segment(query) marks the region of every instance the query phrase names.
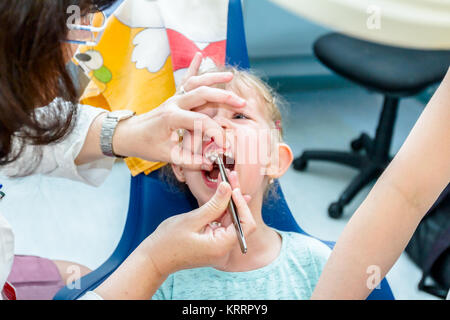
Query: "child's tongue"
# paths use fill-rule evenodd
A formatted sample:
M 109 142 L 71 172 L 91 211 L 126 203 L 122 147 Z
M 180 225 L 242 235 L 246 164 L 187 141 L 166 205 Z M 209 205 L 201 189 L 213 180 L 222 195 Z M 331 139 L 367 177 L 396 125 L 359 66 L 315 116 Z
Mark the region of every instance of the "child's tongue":
M 220 169 L 215 166 L 213 170 L 210 172 L 208 174 L 209 177 L 214 180 L 218 179 L 219 173 L 220 175 Z
M 225 150 L 219 147 L 213 140 L 203 146 L 203 154 L 207 157 L 213 155 L 219 156 L 222 157 L 226 168 L 229 168 L 231 171 L 234 167 L 235 166 L 227 164 L 227 161 L 224 155 Z M 214 163 L 213 168 L 213 170 L 209 172 L 205 172 L 208 178 L 212 180 L 217 180 L 220 175 L 220 171 L 218 166 L 217 163 Z

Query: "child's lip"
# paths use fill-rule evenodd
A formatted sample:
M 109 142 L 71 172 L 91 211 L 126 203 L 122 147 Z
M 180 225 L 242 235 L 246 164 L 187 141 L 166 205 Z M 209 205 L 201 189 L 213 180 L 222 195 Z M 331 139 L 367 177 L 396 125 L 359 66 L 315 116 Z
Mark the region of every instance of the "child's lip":
M 217 169 L 217 165 L 213 165 L 215 155 L 220 155 L 220 156 L 224 155 L 234 160 L 233 153 L 229 150 L 225 150 L 213 142 L 215 141 L 209 141 L 203 145 L 203 153 L 204 157 L 208 159 L 211 163 L 211 167 L 207 170 L 202 170 L 202 178 L 205 185 L 212 190 L 216 190 L 222 181 L 220 174 L 220 172 L 216 180 L 212 180 L 209 175 L 211 171 L 215 168 Z

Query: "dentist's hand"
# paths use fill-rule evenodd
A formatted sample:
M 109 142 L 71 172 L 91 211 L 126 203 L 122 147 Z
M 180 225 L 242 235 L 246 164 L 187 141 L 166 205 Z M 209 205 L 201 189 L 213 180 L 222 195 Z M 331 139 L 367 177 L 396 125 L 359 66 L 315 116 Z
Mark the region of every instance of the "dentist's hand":
M 251 200 L 251 196 L 247 195 L 242 195 L 238 174 L 236 171 L 231 171 L 228 169 L 226 169 L 229 182 L 233 190 L 232 196 L 238 210 L 239 217 L 241 218 L 241 214 L 249 211 L 251 216 L 250 210 L 247 205 Z M 231 216 L 231 214 L 228 209 L 227 212 L 217 220 L 219 226 L 224 228 L 228 228 L 230 226 L 234 226 Z M 230 251 L 221 256 L 221 258 L 215 261 L 214 267 L 224 270 L 227 262 L 232 251 Z M 206 232 L 214 232 L 218 228 L 214 225 L 210 225 L 206 227 Z M 238 245 L 235 246 L 238 247 Z
M 246 101 L 232 92 L 210 87 L 212 85 L 231 81 L 234 76 L 230 73 L 213 73 L 196 76 L 202 60 L 201 54 L 197 54 L 192 63 L 183 82 L 183 90 L 152 111 L 120 122 L 117 127 L 113 139 L 113 149 L 116 154 L 127 157 L 137 157 L 149 161 L 175 163 L 181 166 L 197 170 L 201 169 L 208 170 L 212 164 L 201 155 L 201 145 L 203 138 L 214 139 L 219 146 L 225 147 L 225 133 L 222 127 L 209 117 L 191 110 L 210 102 L 225 105 L 236 108 L 245 107 Z M 104 158 L 100 146 L 100 132 L 106 115 L 102 114 L 92 123 L 83 147 L 75 161 L 77 165 L 82 165 Z M 198 139 L 193 139 L 196 144 L 179 144 L 180 136 L 184 136 L 184 133 L 194 133 L 198 135 Z
M 221 265 L 223 259 L 234 247 L 239 246 L 235 228 L 233 224 L 212 229 L 209 224 L 220 219 L 226 211 L 232 195 L 239 214 L 242 227 L 245 237 L 256 230 L 256 223 L 249 209 L 245 198 L 237 188 L 233 192 L 229 184 L 222 182 L 213 198 L 202 207 L 190 213 L 173 217 L 163 222 L 155 232 L 146 240 L 152 248 L 151 256 L 156 268 L 161 274 L 166 275 L 184 269 L 208 266 L 216 266 Z
M 138 247 L 109 278 L 94 291 L 103 298 L 116 300 L 145 299 L 150 299 L 170 274 L 180 270 L 198 267 L 211 266 L 217 266 L 221 264 L 224 258 L 234 247 L 239 246 L 235 229 L 233 225 L 212 229 L 208 226 L 224 215 L 232 194 L 238 210 L 244 235 L 247 236 L 256 230 L 256 224 L 244 198 L 238 189 L 232 192 L 229 184 L 222 182 L 212 199 L 202 207 L 191 212 L 173 217 L 162 223 L 155 232 L 142 242 Z
M 181 88 L 180 86 L 179 92 L 183 90 L 186 92 L 189 92 L 203 86 L 212 86 L 217 84 L 226 83 L 230 82 L 233 78 L 233 74 L 230 72 L 223 72 L 207 73 L 202 75 L 198 75 L 201 64 L 202 64 L 203 58 L 201 53 L 197 53 L 194 58 L 181 83 Z
M 218 104 L 224 104 L 236 108 L 245 107 L 246 101 L 232 92 L 211 87 L 216 84 L 230 82 L 234 76 L 231 72 L 215 73 L 210 73 L 199 76 L 197 74 L 202 61 L 202 56 L 199 52 L 195 57 L 187 73 L 182 85 L 183 90 L 162 105 L 149 113 L 122 122 L 118 125 L 113 142 L 113 148 L 116 154 L 128 157 L 136 157 L 151 161 L 158 161 L 172 163 L 192 169 L 201 169 L 208 170 L 211 165 L 210 161 L 201 155 L 201 143 L 205 137 L 209 139 L 213 138 L 219 146 L 225 147 L 225 133 L 223 128 L 208 116 L 191 110 L 211 102 Z M 180 137 L 179 135 L 180 129 L 183 136 L 185 131 L 198 134 L 197 145 L 179 144 Z

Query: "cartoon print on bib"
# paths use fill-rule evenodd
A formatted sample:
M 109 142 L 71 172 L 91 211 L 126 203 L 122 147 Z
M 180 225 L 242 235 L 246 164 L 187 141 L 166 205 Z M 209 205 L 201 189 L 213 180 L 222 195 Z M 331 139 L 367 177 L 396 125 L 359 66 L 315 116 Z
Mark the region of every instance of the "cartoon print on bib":
M 173 69 L 176 83 L 179 87 L 182 78 L 196 53 L 201 51 L 204 57 L 203 68 L 225 64 L 228 11 L 228 0 L 196 0 L 188 2 L 184 0 L 161 0 L 157 1 L 141 0 L 135 0 L 132 8 L 124 8 L 115 14 L 121 22 L 133 28 L 144 28 L 133 40 L 134 47 L 132 59 L 138 69 L 146 69 L 150 72 L 158 72 L 170 56 L 172 57 Z M 143 18 L 142 12 L 148 12 L 147 16 Z
M 193 58 L 197 52 L 202 52 L 204 60 L 200 68 L 206 69 L 216 66 L 225 65 L 227 38 L 228 8 L 229 0 L 195 0 L 191 1 L 177 0 L 160 0 L 159 3 L 161 11 L 167 31 L 173 64 L 175 81 L 179 85 Z
M 106 84 L 110 82 L 113 76 L 111 72 L 104 64 L 103 58 L 100 52 L 93 50 L 89 50 L 82 53 L 78 53 L 74 56 L 78 63 L 85 73 L 87 75 L 92 79 L 97 82 L 97 86 L 100 92 L 104 92 L 106 89 Z

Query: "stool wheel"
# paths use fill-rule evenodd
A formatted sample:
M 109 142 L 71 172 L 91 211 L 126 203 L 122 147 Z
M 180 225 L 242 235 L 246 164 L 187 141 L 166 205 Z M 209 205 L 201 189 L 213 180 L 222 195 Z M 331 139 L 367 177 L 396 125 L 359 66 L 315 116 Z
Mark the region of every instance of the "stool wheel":
M 305 171 L 307 168 L 307 162 L 303 157 L 299 157 L 294 161 L 294 165 L 293 165 L 295 170 L 300 171 Z
M 338 219 L 342 217 L 343 215 L 343 205 L 338 202 L 333 202 L 329 207 L 328 212 L 330 217 L 334 219 Z

